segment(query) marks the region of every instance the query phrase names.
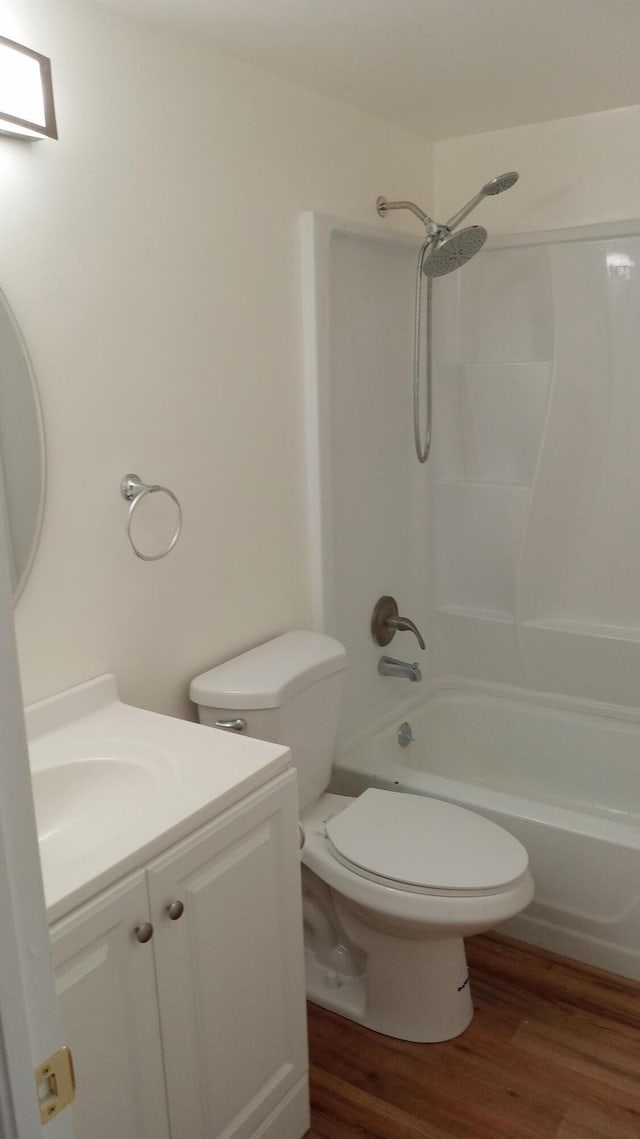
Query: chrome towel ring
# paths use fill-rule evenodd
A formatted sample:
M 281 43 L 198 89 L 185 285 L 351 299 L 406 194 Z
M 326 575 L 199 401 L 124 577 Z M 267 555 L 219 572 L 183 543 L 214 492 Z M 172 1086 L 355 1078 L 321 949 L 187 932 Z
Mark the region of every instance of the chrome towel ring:
M 120 485 L 121 494 L 130 503 L 126 527 L 127 537 L 135 555 L 142 560 L 151 561 L 160 560 L 169 554 L 176 545 L 182 529 L 182 510 L 178 498 L 169 488 L 156 484 L 144 484 L 138 475 L 131 473 L 124 476 Z M 146 554 L 139 550 L 133 539 L 131 529 L 135 510 L 145 496 L 157 492 L 162 492 L 169 496 L 176 505 L 178 513 L 177 527 L 169 544 L 165 549 L 156 554 Z

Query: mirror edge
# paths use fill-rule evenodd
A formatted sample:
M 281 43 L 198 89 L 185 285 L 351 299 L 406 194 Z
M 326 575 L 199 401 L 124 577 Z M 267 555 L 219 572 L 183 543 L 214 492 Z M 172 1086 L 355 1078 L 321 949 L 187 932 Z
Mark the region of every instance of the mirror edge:
M 31 386 L 34 404 L 41 459 L 41 467 L 39 483 L 40 495 L 34 531 L 27 559 L 13 594 L 13 604 L 15 608 L 23 593 L 31 572 L 38 546 L 43 525 L 46 493 L 47 455 L 43 416 L 40 397 L 34 370 L 24 337 L 13 310 L 4 291 L 0 287 L 0 301 L 4 306 L 12 329 L 23 354 Z

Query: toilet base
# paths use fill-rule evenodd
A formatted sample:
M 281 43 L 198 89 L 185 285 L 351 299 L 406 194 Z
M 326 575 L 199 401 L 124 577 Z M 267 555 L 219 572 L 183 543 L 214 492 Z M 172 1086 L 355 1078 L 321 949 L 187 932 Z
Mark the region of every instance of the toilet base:
M 463 1032 L 472 1020 L 473 1012 L 463 939 L 459 938 L 435 940 L 392 939 L 369 930 L 378 943 L 367 957 L 364 974 L 344 975 L 319 963 L 312 950 L 307 949 L 305 956 L 308 1000 L 385 1035 L 415 1042 L 434 1043 L 454 1038 Z
M 319 962 L 313 950 L 306 948 L 305 953 L 306 998 L 313 1003 L 359 1023 L 363 1023 L 366 1000 L 366 982 L 363 974 L 349 975 L 331 969 Z

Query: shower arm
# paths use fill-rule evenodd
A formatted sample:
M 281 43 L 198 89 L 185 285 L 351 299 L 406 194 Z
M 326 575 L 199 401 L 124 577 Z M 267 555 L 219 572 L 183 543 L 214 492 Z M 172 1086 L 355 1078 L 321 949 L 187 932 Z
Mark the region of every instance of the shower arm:
M 408 210 L 418 217 L 425 226 L 428 236 L 432 237 L 440 234 L 444 228 L 437 223 L 417 205 L 410 201 L 400 201 L 390 202 L 383 196 L 378 196 L 376 203 L 377 212 L 383 218 L 389 210 L 403 209 Z
M 468 216 L 485 197 L 485 193 L 481 191 L 474 196 L 467 204 L 447 221 L 445 229 L 452 231 Z

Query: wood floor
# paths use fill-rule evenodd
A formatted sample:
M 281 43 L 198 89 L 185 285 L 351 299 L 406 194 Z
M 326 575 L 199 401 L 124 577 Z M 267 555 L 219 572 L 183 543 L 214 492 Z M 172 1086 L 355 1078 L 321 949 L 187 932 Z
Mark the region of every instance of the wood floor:
M 410 1044 L 375 1034 L 315 1006 L 309 1005 L 312 1125 L 307 1139 L 640 1139 L 640 985 L 495 935 L 470 939 L 467 948 L 475 1010 L 474 1020 L 463 1036 L 443 1044 Z

